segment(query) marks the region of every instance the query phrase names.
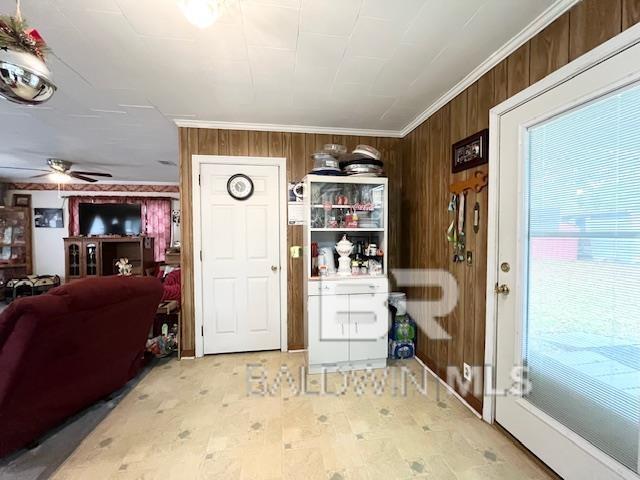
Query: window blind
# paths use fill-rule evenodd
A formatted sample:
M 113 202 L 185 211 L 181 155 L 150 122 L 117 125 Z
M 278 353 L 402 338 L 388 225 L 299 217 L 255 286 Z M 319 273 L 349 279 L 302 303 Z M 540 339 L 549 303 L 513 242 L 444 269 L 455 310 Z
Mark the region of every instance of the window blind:
M 634 472 L 638 472 L 640 426 L 640 86 L 634 85 L 560 115 L 528 129 L 528 259 L 526 319 L 523 354 L 532 388 L 528 401 Z

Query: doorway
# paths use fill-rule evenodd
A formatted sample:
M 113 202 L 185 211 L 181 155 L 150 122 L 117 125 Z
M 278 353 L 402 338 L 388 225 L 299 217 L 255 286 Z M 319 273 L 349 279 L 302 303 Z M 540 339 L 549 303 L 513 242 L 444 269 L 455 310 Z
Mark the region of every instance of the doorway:
M 540 85 L 492 113 L 495 121 L 494 144 L 497 162 L 493 166 L 496 245 L 493 279 L 497 299 L 491 304 L 495 313 L 495 380 L 494 419 L 565 479 L 638 479 L 640 455 L 640 273 L 640 57 L 639 32 L 634 31 L 593 52 L 592 65 L 549 87 Z M 613 49 L 626 38 L 628 44 Z M 567 66 L 565 75 L 576 66 Z
M 283 208 L 286 204 L 286 185 L 283 180 L 285 166 L 284 159 L 238 157 L 194 156 L 194 170 L 197 174 L 198 187 L 194 189 L 194 235 L 196 322 L 200 330 L 201 354 L 209 354 L 268 350 L 286 350 L 286 222 Z

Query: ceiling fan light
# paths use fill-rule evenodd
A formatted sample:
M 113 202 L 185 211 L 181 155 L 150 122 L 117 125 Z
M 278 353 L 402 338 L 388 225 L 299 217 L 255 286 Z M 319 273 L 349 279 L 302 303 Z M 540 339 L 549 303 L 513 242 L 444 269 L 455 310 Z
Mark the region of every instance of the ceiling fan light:
M 50 180 L 58 184 L 64 183 L 68 183 L 71 179 L 71 177 L 65 173 L 59 172 L 55 171 L 57 172 L 52 172 L 49 176 Z
M 204 29 L 212 25 L 219 17 L 221 12 L 223 0 L 180 0 L 178 5 L 183 14 L 189 22 L 198 27 Z

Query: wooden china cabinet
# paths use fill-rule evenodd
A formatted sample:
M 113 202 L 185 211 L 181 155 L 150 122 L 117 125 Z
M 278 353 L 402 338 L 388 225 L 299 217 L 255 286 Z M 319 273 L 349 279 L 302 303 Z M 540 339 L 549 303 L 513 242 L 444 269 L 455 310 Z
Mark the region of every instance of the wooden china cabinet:
M 0 206 L 0 285 L 12 278 L 20 278 L 32 274 L 32 244 L 31 215 L 29 207 L 6 207 Z

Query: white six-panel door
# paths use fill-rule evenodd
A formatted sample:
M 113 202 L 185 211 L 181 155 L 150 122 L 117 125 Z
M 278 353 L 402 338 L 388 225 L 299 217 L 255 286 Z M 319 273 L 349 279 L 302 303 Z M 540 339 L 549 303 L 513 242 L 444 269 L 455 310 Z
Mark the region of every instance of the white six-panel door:
M 280 349 L 280 281 L 279 197 L 279 172 L 277 166 L 258 166 L 203 164 L 201 168 L 202 301 L 204 354 Z M 254 194 L 244 201 L 235 199 L 227 193 L 227 183 L 230 177 L 238 173 L 248 175 L 254 183 Z

